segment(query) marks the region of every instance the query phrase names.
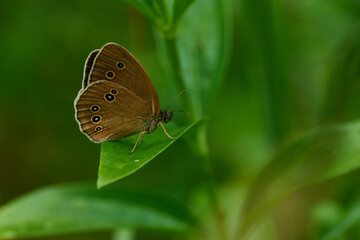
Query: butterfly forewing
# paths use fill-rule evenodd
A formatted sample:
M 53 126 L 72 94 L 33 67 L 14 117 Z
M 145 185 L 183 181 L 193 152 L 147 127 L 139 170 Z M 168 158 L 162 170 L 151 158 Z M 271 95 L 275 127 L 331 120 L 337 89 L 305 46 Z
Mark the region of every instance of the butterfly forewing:
M 143 99 L 137 96 L 130 90 L 118 84 L 104 80 L 102 80 L 88 85 L 85 89 L 80 91 L 78 96 L 75 101 L 76 117 L 80 127 L 80 130 L 94 142 L 100 142 L 109 140 L 118 139 L 135 134 L 144 130 L 144 123 L 149 113 L 147 110 L 147 106 Z
M 87 86 L 89 81 L 89 75 L 91 71 L 95 58 L 99 52 L 99 50 L 94 50 L 94 51 L 90 53 L 86 61 L 84 68 L 83 84 L 83 88 L 84 90 Z
M 147 106 L 148 111 L 158 115 L 160 111 L 160 107 L 157 93 L 149 77 L 139 62 L 124 48 L 114 43 L 107 43 L 96 56 L 89 76 L 88 84 L 101 80 L 107 80 L 118 84 L 128 89 L 136 95 L 144 100 Z

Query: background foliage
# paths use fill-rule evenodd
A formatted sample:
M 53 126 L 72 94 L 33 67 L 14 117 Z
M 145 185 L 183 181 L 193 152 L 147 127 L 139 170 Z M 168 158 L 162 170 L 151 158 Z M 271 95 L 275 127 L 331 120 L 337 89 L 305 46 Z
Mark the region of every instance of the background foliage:
M 359 236 L 360 206 L 358 186 L 360 159 L 360 46 L 360 2 L 356 0 L 302 0 L 225 1 L 217 0 L 181 0 L 39 1 L 0 1 L 0 68 L 1 76 L 0 99 L 1 114 L 0 123 L 0 238 L 79 239 L 287 239 L 355 239 Z M 136 172 L 100 190 L 95 189 L 100 156 L 100 146 L 92 143 L 80 133 L 74 118 L 73 102 L 81 85 L 83 65 L 88 54 L 108 42 L 117 42 L 131 51 L 143 65 L 155 85 L 163 109 L 182 89 L 189 89 L 189 94 L 176 103 L 175 108 L 191 111 L 192 119 L 177 113 L 171 130 L 183 136 L 170 145 L 162 142 L 160 148 L 142 153 L 150 162 Z M 157 143 L 162 135 L 158 132 L 144 138 L 146 144 Z M 204 118 L 208 119 L 185 131 L 187 125 Z M 102 158 L 113 150 L 103 145 Z

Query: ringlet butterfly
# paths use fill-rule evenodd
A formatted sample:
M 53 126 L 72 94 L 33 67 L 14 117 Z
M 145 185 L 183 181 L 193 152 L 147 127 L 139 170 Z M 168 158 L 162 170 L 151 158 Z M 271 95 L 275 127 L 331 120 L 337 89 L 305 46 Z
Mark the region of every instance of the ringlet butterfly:
M 120 45 L 113 43 L 107 43 L 99 50 L 95 50 L 88 55 L 84 68 L 83 86 L 74 102 L 75 108 L 75 117 L 80 127 L 80 131 L 86 135 L 91 141 L 98 143 L 105 141 L 120 139 L 129 136 L 140 133 L 135 145 L 130 153 L 134 152 L 139 140 L 144 134 L 153 132 L 160 124 L 168 138 L 175 139 L 168 134 L 163 124 L 168 122 L 172 119 L 174 110 L 166 111 L 168 110 L 161 111 L 157 93 L 149 77 L 141 65 L 130 52 Z M 179 96 L 186 91 L 184 91 L 177 96 Z

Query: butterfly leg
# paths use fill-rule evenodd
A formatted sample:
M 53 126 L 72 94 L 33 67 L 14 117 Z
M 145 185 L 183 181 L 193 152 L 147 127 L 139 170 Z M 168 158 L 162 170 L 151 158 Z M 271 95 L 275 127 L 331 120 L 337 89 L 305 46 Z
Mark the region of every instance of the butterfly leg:
M 177 139 L 173 137 L 168 134 L 162 122 L 159 122 L 159 125 L 161 125 L 166 135 L 171 139 Z
M 141 137 L 146 133 L 148 132 L 145 131 L 140 133 L 135 145 L 132 150 L 129 154 L 132 154 L 134 151 L 137 145 L 140 138 Z
M 144 137 L 144 133 L 141 137 L 141 142 L 142 144 Z

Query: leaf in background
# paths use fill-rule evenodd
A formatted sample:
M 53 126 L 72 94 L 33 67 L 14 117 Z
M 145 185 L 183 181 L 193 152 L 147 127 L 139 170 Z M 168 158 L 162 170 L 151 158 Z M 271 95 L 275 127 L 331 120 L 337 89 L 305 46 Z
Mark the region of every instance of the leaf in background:
M 99 173 L 97 184 L 99 188 L 103 187 L 132 173 L 139 169 L 163 151 L 175 141 L 168 138 L 160 127 L 156 131 L 146 136 L 145 134 L 143 144 L 140 141 L 133 154 L 129 154 L 135 143 L 139 135 L 132 136 L 119 141 L 104 142 L 101 149 Z M 174 124 L 170 123 L 166 126 L 167 132 L 175 138 L 179 138 L 191 128 L 199 122 L 199 121 L 185 127 L 178 127 Z
M 245 203 L 243 218 L 242 233 L 237 237 L 243 236 L 271 209 L 283 198 L 301 187 L 312 184 L 316 184 L 348 173 L 360 168 L 360 122 L 356 122 L 347 124 L 330 126 L 317 129 L 310 132 L 301 138 L 288 145 L 279 152 L 259 174 L 253 185 Z
M 173 17 L 172 15 L 173 23 L 173 27 L 175 30 L 178 24 L 182 18 L 183 15 L 187 9 L 195 0 L 176 0 L 174 1 L 173 10 Z
M 281 144 L 290 134 L 292 130 L 292 115 L 298 119 L 297 112 L 290 112 L 293 109 L 290 83 L 285 74 L 288 70 L 286 61 L 288 52 L 285 32 L 283 14 L 283 3 L 279 1 L 265 0 L 260 5 L 257 1 L 249 0 L 244 0 L 241 9 L 240 20 L 246 28 L 239 30 L 244 32 L 242 37 L 246 39 L 248 46 L 252 50 L 250 58 L 256 60 L 252 64 L 258 65 L 255 70 L 259 75 L 252 81 L 258 81 L 257 86 L 262 93 L 263 104 L 264 112 L 266 113 L 265 118 L 269 139 L 274 146 Z
M 331 230 L 326 233 L 322 238 L 319 239 L 324 240 L 332 240 L 343 239 L 344 235 L 345 232 L 352 227 L 357 227 L 360 221 L 360 202 L 358 198 L 358 201 L 351 207 L 350 207 L 348 212 L 346 216 L 339 222 L 335 224 L 334 225 Z
M 176 28 L 183 15 L 187 9 L 195 0 L 136 0 L 123 0 L 137 9 L 141 12 L 147 17 L 161 30 L 165 32 L 170 32 L 175 31 Z M 170 17 L 170 13 L 172 14 Z
M 119 230 L 115 230 L 112 237 L 112 240 L 131 240 L 135 239 L 135 232 L 133 230 L 125 229 L 117 229 Z
M 167 26 L 168 24 L 168 16 L 165 5 L 164 0 L 122 0 L 124 1 L 131 5 L 142 13 L 159 28 L 161 29 Z
M 142 229 L 159 230 L 175 232 L 183 232 L 189 230 L 189 224 L 191 219 L 187 213 L 187 209 L 179 204 L 168 199 L 168 196 L 153 193 L 139 189 L 121 187 L 97 190 L 93 183 L 78 183 L 47 187 L 30 193 L 15 200 L 0 208 L 0 238 L 18 238 L 40 236 L 47 236 L 72 233 L 77 233 L 87 231 L 114 230 L 122 227 L 134 229 Z
M 155 22 L 156 17 L 157 18 L 151 7 L 147 4 L 147 1 L 143 0 L 124 0 L 122 1 L 126 2 L 131 5 L 142 13 L 147 17 L 153 21 Z
M 331 64 L 328 68 L 331 72 L 327 81 L 327 85 L 326 98 L 323 102 L 323 111 L 322 122 L 335 122 L 346 121 L 360 117 L 360 111 L 356 103 L 360 101 L 360 95 L 358 94 L 360 90 L 360 83 L 359 79 L 360 71 L 360 23 L 357 21 L 351 25 L 346 37 L 339 45 L 337 51 L 333 54 L 333 58 Z
M 181 72 L 186 86 L 190 93 L 191 101 L 194 105 L 194 111 L 198 116 L 202 116 L 205 109 L 209 107 L 209 103 L 214 100 L 215 95 L 218 91 L 224 78 L 225 70 L 229 63 L 231 43 L 231 32 L 232 28 L 231 19 L 231 13 L 229 5 L 229 1 L 217 0 L 198 0 L 191 5 L 185 13 L 183 18 L 179 25 L 177 37 L 177 49 L 180 59 Z M 192 1 L 187 1 L 181 4 L 176 0 L 176 5 L 179 9 L 176 14 L 181 14 L 181 9 L 185 9 Z

